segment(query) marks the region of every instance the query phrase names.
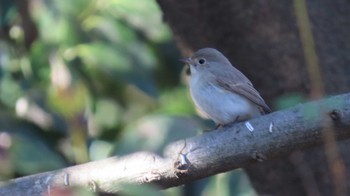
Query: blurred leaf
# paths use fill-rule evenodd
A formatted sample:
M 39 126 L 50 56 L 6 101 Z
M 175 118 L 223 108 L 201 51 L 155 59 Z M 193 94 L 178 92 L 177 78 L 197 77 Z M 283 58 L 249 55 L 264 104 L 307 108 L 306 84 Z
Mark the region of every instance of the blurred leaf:
M 90 67 L 91 70 L 96 69 L 101 69 L 107 77 L 121 79 L 128 83 L 134 84 L 142 90 L 150 95 L 155 96 L 157 92 L 149 66 L 153 60 L 147 59 L 144 55 L 140 55 L 146 51 L 136 51 L 130 52 L 126 50 L 122 52 L 119 49 L 112 46 L 101 43 L 95 43 L 91 44 L 82 44 L 75 48 L 75 51 L 78 56 L 83 59 L 83 62 Z M 137 46 L 132 48 L 136 50 Z M 140 45 L 138 48 L 142 48 Z
M 9 26 L 14 19 L 16 15 L 16 6 L 14 1 L 12 0 L 2 0 L 1 4 L 0 5 L 0 28 L 3 29 L 4 29 Z
M 157 3 L 153 0 L 145 0 L 141 1 L 135 0 L 102 0 L 101 5 L 103 1 L 104 6 L 103 8 L 117 18 L 126 20 L 130 24 L 135 28 L 143 31 L 148 38 L 155 41 L 163 41 L 169 39 L 170 35 L 170 31 L 168 27 L 162 24 L 162 16 L 159 12 L 159 8 Z
M 64 42 L 69 35 L 68 33 L 69 29 L 69 26 L 68 21 L 61 19 L 63 18 L 58 18 L 53 15 L 50 11 L 46 9 L 42 9 L 40 13 L 39 10 L 37 14 L 39 16 L 37 17 L 40 33 L 41 38 L 46 42 L 49 44 L 54 44 L 62 42 Z
M 14 107 L 17 100 L 22 94 L 22 91 L 20 85 L 15 81 L 11 78 L 7 76 L 7 77 L 2 78 L 0 84 L 0 98 L 1 102 L 5 104 L 9 107 Z
M 248 177 L 242 169 L 235 169 L 237 170 L 227 172 L 213 176 L 209 177 L 207 181 L 203 181 L 203 182 L 206 186 L 202 191 L 197 194 L 199 195 L 214 195 L 227 196 L 231 195 L 248 196 L 256 196 L 257 194 L 251 184 Z M 204 183 L 209 182 L 206 184 Z
M 163 196 L 164 194 L 157 188 L 150 185 L 145 185 L 147 184 L 142 185 L 138 184 L 124 184 L 126 183 L 119 185 L 116 186 L 121 187 L 121 195 L 128 196 Z
M 54 88 L 50 88 L 49 95 L 48 99 L 49 103 L 53 109 L 61 114 L 66 117 L 74 117 L 76 114 L 81 113 L 84 111 L 87 99 L 87 90 L 84 85 L 78 83 L 66 90 Z
M 74 187 L 72 196 L 98 196 L 98 194 L 97 193 L 92 191 L 86 187 Z M 62 194 L 63 195 L 67 196 L 68 195 Z M 59 194 L 58 196 L 60 196 Z
M 182 87 L 184 86 L 171 90 L 173 91 L 168 91 L 163 93 L 159 101 L 161 105 L 160 110 L 163 114 L 164 113 L 180 115 L 196 114 L 195 109 L 192 101 L 191 100 L 188 87 Z
M 30 55 L 30 64 L 31 68 L 33 71 L 33 76 L 32 80 L 39 85 L 39 84 L 46 87 L 49 83 L 50 75 L 50 68 L 48 60 L 49 52 L 50 52 L 43 42 L 38 42 L 38 41 L 33 43 L 31 48 Z
M 110 71 L 119 73 L 117 74 L 122 74 L 126 72 L 131 70 L 130 61 L 127 56 L 117 52 L 115 47 L 99 42 L 94 42 L 96 43 L 78 45 L 74 50 L 79 57 L 82 58 L 84 63 L 89 66 L 94 66 L 94 68 L 101 68 L 105 70 L 106 74 L 111 74 Z
M 78 16 L 82 13 L 83 13 L 90 9 L 89 8 L 90 6 L 94 6 L 95 2 L 96 1 L 90 0 L 79 0 L 69 1 L 69 3 L 67 3 L 67 1 L 58 0 L 54 0 L 53 3 L 52 7 L 58 9 L 56 10 L 60 12 L 60 14 L 67 16 Z
M 92 140 L 90 147 L 89 146 L 89 151 L 90 157 L 92 161 L 99 160 L 106 158 L 108 158 L 113 148 L 113 145 L 110 143 L 105 141 L 99 140 L 94 140 L 93 142 Z
M 56 154 L 52 151 L 45 145 L 39 141 L 27 137 L 25 138 L 18 135 L 14 135 L 12 141 L 13 143 L 10 149 L 12 162 L 14 166 L 19 173 L 27 175 L 30 174 L 42 172 L 61 168 L 66 166 L 65 162 Z
M 134 123 L 129 125 L 126 129 L 120 141 L 117 145 L 113 154 L 119 154 L 117 155 L 126 154 L 140 150 L 147 150 L 161 153 L 165 145 L 171 142 L 188 137 L 195 136 L 199 127 L 199 122 L 191 118 L 186 118 L 178 116 L 158 115 L 150 115 L 142 118 Z
M 96 106 L 96 111 L 94 115 L 96 123 L 98 127 L 110 128 L 114 127 L 119 123 L 120 123 L 122 116 L 122 111 L 120 107 L 115 101 L 107 99 L 101 99 L 97 101 Z
M 229 187 L 230 195 L 250 196 L 256 196 L 257 194 L 254 188 L 253 188 L 248 176 L 247 175 L 242 169 L 236 169 L 236 170 L 228 172 L 229 178 L 228 177 L 229 183 Z
M 155 0 L 136 1 L 132 0 L 77 0 L 73 2 L 59 0 L 29 1 L 29 11 L 40 34 L 30 48 L 23 47 L 23 42 L 0 42 L 0 108 L 16 114 L 42 128 L 38 131 L 46 137 L 37 137 L 27 125 L 10 134 L 13 139 L 11 155 L 15 169 L 12 173 L 26 174 L 65 166 L 64 159 L 75 163 L 89 159 L 85 156 L 87 147 L 92 160 L 104 158 L 113 150 L 114 144 L 107 141 L 114 140 L 119 154 L 141 149 L 160 150 L 166 143 L 195 134 L 200 122 L 196 119 L 172 115 L 194 115 L 192 103 L 188 98 L 186 88 L 173 88 L 179 84 L 179 73 L 182 66 L 175 62 L 179 54 L 174 43 L 171 39 L 171 32 L 162 20 L 162 14 Z M 19 39 L 21 31 L 20 26 L 23 19 L 16 9 L 16 5 L 7 0 L 0 4 L 11 3 L 11 12 L 6 8 L 6 21 L 15 38 Z M 69 137 L 56 130 L 69 130 Z M 15 121 L 10 127 L 19 124 Z M 59 152 L 52 151 L 57 147 Z M 148 127 L 155 127 L 151 131 Z
M 135 31 L 123 23 L 117 22 L 112 18 L 106 17 L 99 15 L 91 15 L 84 20 L 82 25 L 84 30 L 96 36 L 100 37 L 117 44 L 122 44 L 122 46 L 127 46 L 128 43 L 135 40 L 136 39 L 136 35 Z
M 280 110 L 294 106 L 300 103 L 302 103 L 306 101 L 306 99 L 304 95 L 299 93 L 291 93 L 281 96 L 276 100 L 275 99 L 275 104 L 277 109 Z
M 183 187 L 179 186 L 177 187 L 173 187 L 161 190 L 161 192 L 164 194 L 162 195 L 171 196 L 178 196 L 185 195 L 183 189 Z

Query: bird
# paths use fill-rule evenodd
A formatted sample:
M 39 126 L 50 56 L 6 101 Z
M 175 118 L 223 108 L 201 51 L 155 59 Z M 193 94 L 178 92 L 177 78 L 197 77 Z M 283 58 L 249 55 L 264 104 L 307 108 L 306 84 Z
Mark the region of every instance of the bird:
M 211 119 L 219 126 L 223 126 L 235 122 L 245 121 L 271 112 L 271 110 L 259 93 L 254 87 L 252 83 L 245 75 L 232 65 L 228 59 L 219 51 L 213 48 L 202 48 L 194 53 L 191 57 L 180 60 L 190 66 L 190 75 L 189 88 L 192 99 L 195 105 L 206 117 Z

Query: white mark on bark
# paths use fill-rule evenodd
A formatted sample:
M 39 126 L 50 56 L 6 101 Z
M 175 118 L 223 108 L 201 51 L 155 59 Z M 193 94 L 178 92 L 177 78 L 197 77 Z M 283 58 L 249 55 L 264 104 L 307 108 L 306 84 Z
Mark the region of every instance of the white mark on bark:
M 64 175 L 64 184 L 65 186 L 69 186 L 69 175 L 70 174 L 66 173 Z
M 47 184 L 47 192 L 49 196 L 51 195 L 51 189 L 50 180 L 51 180 L 53 175 L 49 175 L 45 178 L 44 183 Z
M 272 133 L 273 131 L 273 127 L 274 125 L 272 121 L 269 126 L 269 132 Z
M 50 181 L 52 177 L 52 175 L 48 175 L 48 177 L 46 178 L 44 182 L 45 184 L 49 184 Z
M 249 131 L 253 132 L 254 130 L 254 128 L 248 120 L 247 122 L 246 120 L 245 125 Z

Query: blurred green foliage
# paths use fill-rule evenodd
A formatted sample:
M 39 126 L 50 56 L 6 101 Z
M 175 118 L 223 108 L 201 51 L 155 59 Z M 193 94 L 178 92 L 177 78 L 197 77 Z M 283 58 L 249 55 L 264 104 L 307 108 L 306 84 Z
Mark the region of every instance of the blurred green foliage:
M 45 0 L 19 1 L 5 0 L 0 3 L 1 38 L 0 46 L 0 180 L 56 169 L 93 160 L 103 159 L 114 154 L 120 155 L 140 150 L 149 150 L 161 153 L 164 146 L 169 142 L 198 134 L 204 125 L 202 120 L 195 117 L 195 111 L 190 100 L 187 89 L 181 76 L 183 65 L 177 61 L 179 53 L 174 44 L 170 30 L 162 21 L 162 15 L 158 6 L 154 0 L 139 1 L 135 0 Z M 200 193 L 205 195 L 219 193 L 225 195 L 253 193 L 246 178 L 241 182 L 242 171 L 235 174 L 236 182 L 232 184 L 228 177 L 206 180 Z M 144 192 L 155 193 L 148 187 L 125 191 L 126 195 L 136 195 Z M 182 193 L 178 187 L 159 193 L 161 195 L 178 195 Z M 28 16 L 23 11 L 23 7 L 28 10 Z M 215 185 L 219 180 L 221 185 Z
M 279 97 L 275 102 L 275 107 L 279 110 L 285 109 L 307 101 L 307 99 L 303 94 L 299 93 L 288 93 L 290 94 L 285 94 Z

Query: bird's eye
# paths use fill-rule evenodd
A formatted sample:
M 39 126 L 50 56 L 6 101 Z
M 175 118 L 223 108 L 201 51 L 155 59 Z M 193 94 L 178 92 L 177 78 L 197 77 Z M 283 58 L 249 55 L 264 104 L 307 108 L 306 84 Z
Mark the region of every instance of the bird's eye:
M 204 64 L 206 62 L 205 59 L 200 59 L 198 60 L 199 64 Z

